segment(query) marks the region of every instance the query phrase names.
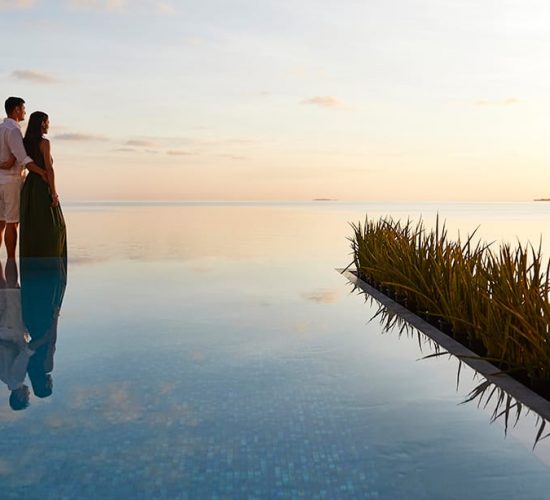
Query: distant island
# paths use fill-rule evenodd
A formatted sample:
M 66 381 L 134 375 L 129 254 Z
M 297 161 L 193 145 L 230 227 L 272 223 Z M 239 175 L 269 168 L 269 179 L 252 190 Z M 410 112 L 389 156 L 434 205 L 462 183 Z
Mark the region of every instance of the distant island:
M 311 201 L 321 201 L 326 202 L 333 201 L 337 201 L 337 199 L 323 198 L 315 198 Z
M 532 200 L 536 202 L 545 201 L 550 201 L 550 198 L 540 198 L 538 199 L 537 199 Z

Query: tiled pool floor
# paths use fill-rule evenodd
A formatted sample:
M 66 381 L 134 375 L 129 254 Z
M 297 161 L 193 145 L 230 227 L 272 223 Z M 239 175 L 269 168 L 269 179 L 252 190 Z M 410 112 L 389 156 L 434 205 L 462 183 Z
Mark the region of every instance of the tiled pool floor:
M 8 388 L 0 387 L 0 482 L 2 498 L 465 498 L 525 499 L 548 498 L 550 470 L 520 437 L 504 435 L 502 425 L 489 423 L 489 414 L 473 405 L 459 405 L 468 391 L 468 384 L 455 392 L 456 362 L 441 358 L 421 361 L 417 342 L 390 332 L 382 336 L 380 323 L 368 320 L 375 312 L 333 268 L 347 264 L 346 222 L 361 218 L 343 210 L 248 207 L 175 207 L 168 208 L 134 207 L 101 211 L 67 209 L 67 218 L 73 235 L 67 287 L 59 321 L 53 372 L 53 394 L 43 399 L 31 394 L 29 408 L 15 412 L 8 407 Z M 159 232 L 166 235 L 154 244 L 135 226 L 149 220 L 163 220 Z M 221 228 L 217 236 L 204 231 Z

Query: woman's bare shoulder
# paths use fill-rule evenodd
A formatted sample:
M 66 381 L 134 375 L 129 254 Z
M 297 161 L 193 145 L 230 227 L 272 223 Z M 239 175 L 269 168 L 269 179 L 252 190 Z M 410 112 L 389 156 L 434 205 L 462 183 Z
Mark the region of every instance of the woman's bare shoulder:
M 48 139 L 42 138 L 40 144 L 40 149 L 42 150 L 46 150 L 50 148 L 50 142 Z

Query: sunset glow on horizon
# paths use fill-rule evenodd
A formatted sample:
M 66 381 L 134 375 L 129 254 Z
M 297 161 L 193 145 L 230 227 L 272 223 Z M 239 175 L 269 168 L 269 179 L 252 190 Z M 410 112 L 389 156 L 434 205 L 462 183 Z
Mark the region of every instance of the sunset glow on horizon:
M 332 1 L 252 1 L 101 0 L 0 0 L 0 25 L 6 39 L 15 41 L 0 62 L 1 101 L 10 95 L 24 97 L 28 113 L 38 109 L 50 114 L 52 146 L 61 200 L 310 200 L 316 198 L 376 201 L 525 201 L 550 196 L 550 153 L 547 122 L 550 115 L 550 70 L 548 63 L 550 6 L 541 0 L 512 0 L 499 4 L 488 0 L 455 2 L 450 0 Z

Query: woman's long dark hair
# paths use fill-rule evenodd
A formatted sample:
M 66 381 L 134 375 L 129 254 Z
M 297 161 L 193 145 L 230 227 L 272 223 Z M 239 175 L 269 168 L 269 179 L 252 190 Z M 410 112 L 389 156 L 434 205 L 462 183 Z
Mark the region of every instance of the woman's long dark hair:
M 40 144 L 43 137 L 42 128 L 42 123 L 49 118 L 46 113 L 39 111 L 31 113 L 24 139 L 24 145 L 27 153 L 35 163 L 41 163 L 42 154 L 40 150 Z

